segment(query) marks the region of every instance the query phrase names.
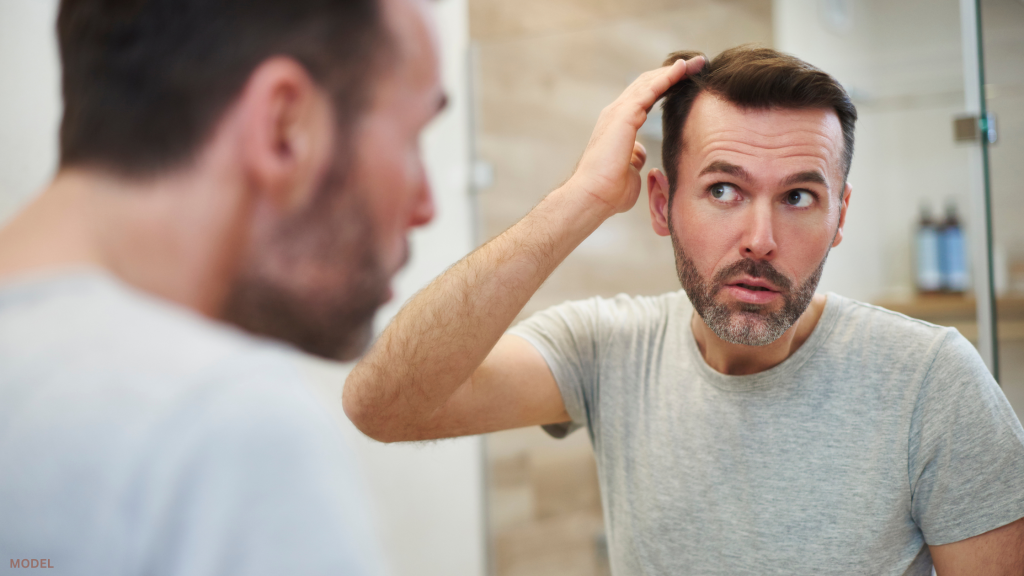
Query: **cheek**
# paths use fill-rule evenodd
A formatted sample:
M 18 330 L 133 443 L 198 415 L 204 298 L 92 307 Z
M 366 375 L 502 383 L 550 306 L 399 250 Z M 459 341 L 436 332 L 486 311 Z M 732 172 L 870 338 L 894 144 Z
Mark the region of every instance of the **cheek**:
M 732 263 L 736 259 L 738 243 L 742 234 L 742 226 L 738 224 L 739 219 L 722 212 L 713 212 L 700 209 L 699 202 L 684 202 L 680 199 L 672 206 L 673 216 L 672 228 L 678 242 L 690 259 L 694 261 L 701 273 L 706 275 L 726 264 Z
M 788 275 L 803 279 L 816 269 L 828 253 L 834 235 L 836 222 L 834 218 L 828 217 L 824 222 L 819 218 L 806 218 L 796 219 L 777 228 L 776 237 L 779 248 L 778 264 Z
M 393 213 L 400 208 L 398 200 L 400 191 L 406 187 L 409 179 L 409 167 L 399 139 L 390 132 L 379 132 L 366 140 L 364 148 L 365 152 L 360 172 L 362 181 L 375 215 Z
M 360 193 L 366 194 L 370 217 L 372 221 L 377 249 L 386 266 L 392 268 L 397 267 L 406 256 L 406 243 L 412 217 L 425 181 L 425 175 L 416 141 L 406 137 L 398 130 L 381 130 L 365 142 L 367 155 L 361 171 L 363 185 Z

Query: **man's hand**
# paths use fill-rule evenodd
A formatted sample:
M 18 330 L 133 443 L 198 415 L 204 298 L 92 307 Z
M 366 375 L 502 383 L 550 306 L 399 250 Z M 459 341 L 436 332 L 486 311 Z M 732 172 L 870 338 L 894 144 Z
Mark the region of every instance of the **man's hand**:
M 569 420 L 558 387 L 541 354 L 524 340 L 503 334 L 532 295 L 558 264 L 608 217 L 632 207 L 639 194 L 646 152 L 636 141 L 637 132 L 657 99 L 674 83 L 703 67 L 703 57 L 644 73 L 613 103 L 605 108 L 573 176 L 510 229 L 463 259 L 435 280 L 405 306 L 350 375 L 343 391 L 344 410 L 355 425 L 368 435 L 382 441 L 419 440 L 478 433 Z
M 642 74 L 612 103 L 602 111 L 590 140 L 573 176 L 569 180 L 570 185 L 606 205 L 612 214 L 627 211 L 635 204 L 640 193 L 642 181 L 640 171 L 646 161 L 646 151 L 636 140 L 637 132 L 644 123 L 651 108 L 666 90 L 684 77 L 697 73 L 706 63 L 702 56 L 687 61 L 679 60 L 668 66 Z

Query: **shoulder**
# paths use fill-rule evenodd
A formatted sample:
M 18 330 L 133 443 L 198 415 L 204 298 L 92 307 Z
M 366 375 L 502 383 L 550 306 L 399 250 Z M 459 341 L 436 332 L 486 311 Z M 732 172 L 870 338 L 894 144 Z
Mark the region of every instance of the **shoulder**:
M 112 389 L 127 389 L 138 404 L 135 408 L 148 416 L 156 434 L 189 428 L 201 434 L 227 441 L 263 442 L 269 434 L 276 436 L 279 444 L 301 436 L 314 437 L 330 421 L 305 384 L 306 377 L 299 364 L 297 353 L 285 345 L 251 335 L 229 325 L 203 317 L 191 311 L 124 287 L 118 287 L 109 296 L 109 301 L 97 307 L 110 321 L 82 328 L 110 347 L 104 350 L 92 349 L 83 342 L 82 349 L 95 357 L 102 355 L 97 372 L 92 374 L 99 394 L 110 394 Z
M 294 353 L 284 346 L 260 339 L 119 283 L 110 277 L 89 273 L 0 291 L 0 395 L 7 400 L 0 413 L 37 413 L 38 417 L 22 423 L 44 439 L 46 427 L 57 421 L 78 430 L 78 435 L 105 447 L 107 456 L 136 454 L 151 437 L 210 426 L 250 426 L 250 432 L 273 420 L 276 428 L 287 424 L 300 431 L 320 416 Z M 70 446 L 76 441 L 70 436 L 61 441 Z
M 251 562 L 259 574 L 292 573 L 299 562 L 304 573 L 346 573 L 367 574 L 379 572 L 379 552 L 376 547 L 355 458 L 330 415 L 299 381 L 284 379 L 272 363 L 255 363 L 249 371 L 223 370 L 202 396 L 179 403 L 152 421 L 131 460 L 134 465 L 124 479 L 139 521 L 141 548 L 153 553 L 139 559 L 139 564 L 161 565 L 171 557 L 191 554 L 195 551 L 178 549 L 171 544 L 181 541 L 238 544 L 243 551 L 241 561 Z
M 588 327 L 594 329 L 610 326 L 621 328 L 662 323 L 675 316 L 683 316 L 688 320 L 692 307 L 685 293 L 681 290 L 654 296 L 643 296 L 620 294 L 610 297 L 594 297 L 582 300 L 564 302 L 533 314 L 524 324 L 562 323 L 578 327 Z
M 878 306 L 859 301 L 836 294 L 830 293 L 827 298 L 837 300 L 838 306 L 838 320 L 842 325 L 877 335 L 887 335 L 893 338 L 908 338 L 915 341 L 923 339 L 929 341 L 938 338 L 942 338 L 952 329 L 918 319 Z
M 281 476 L 284 470 L 318 470 L 322 473 L 339 464 L 345 466 L 350 461 L 339 428 L 325 408 L 299 378 L 298 368 L 286 363 L 275 363 L 262 356 L 252 356 L 248 365 L 226 366 L 210 373 L 205 386 L 194 394 L 176 398 L 162 410 L 154 412 L 148 424 L 146 438 L 138 445 L 142 453 L 178 454 L 180 459 L 169 457 L 162 463 L 140 456 L 147 469 L 172 474 L 199 470 L 241 473 L 238 482 L 246 482 L 245 476 L 255 474 Z M 172 469 L 162 469 L 164 463 Z
M 651 296 L 638 296 L 621 294 L 609 299 L 601 299 L 602 306 L 608 313 L 623 317 L 631 317 L 642 320 L 659 322 L 675 316 L 682 316 L 688 319 L 693 307 L 684 290 L 677 291 Z
M 622 294 L 609 298 L 595 297 L 584 300 L 566 302 L 537 312 L 511 329 L 508 333 L 525 339 L 544 354 L 550 365 L 560 358 L 568 358 L 583 365 L 589 365 L 602 359 L 620 359 L 631 354 L 641 354 L 648 345 L 656 345 L 667 336 L 688 328 L 691 308 L 684 291 L 654 296 L 633 296 Z
M 876 306 L 831 294 L 828 298 L 837 298 L 839 303 L 834 340 L 849 345 L 850 349 L 864 351 L 890 369 L 919 375 L 921 379 L 934 384 L 923 389 L 923 393 L 938 386 L 944 388 L 960 385 L 980 386 L 986 389 L 995 383 L 974 346 L 954 328 L 937 325 Z
M 860 352 L 894 366 L 907 362 L 918 364 L 931 361 L 937 356 L 947 340 L 967 341 L 953 328 L 940 326 L 880 307 L 830 293 L 827 298 L 833 302 L 834 322 L 830 339 L 833 345 L 838 345 L 850 353 Z
M 198 382 L 215 373 L 234 372 L 237 376 L 241 366 L 249 366 L 248 373 L 270 375 L 288 371 L 291 364 L 287 347 L 248 334 L 231 326 L 202 316 L 190 310 L 135 289 L 103 274 L 87 273 L 33 283 L 0 292 L 0 352 L 9 368 L 20 368 L 26 376 L 34 375 L 44 378 L 74 372 L 82 384 L 144 383 L 150 389 Z M 59 365 L 45 360 L 56 356 L 63 358 Z
M 91 278 L 0 289 L 0 418 L 22 443 L 0 447 L 5 457 L 26 462 L 25 474 L 0 480 L 0 508 L 5 494 L 19 494 L 37 504 L 77 495 L 60 515 L 86 519 L 111 518 L 106 528 L 89 535 L 93 540 L 120 530 L 140 555 L 161 553 L 163 528 L 188 530 L 191 541 L 245 538 L 254 543 L 250 551 L 265 550 L 270 563 L 286 541 L 319 561 L 338 556 L 337 542 L 359 542 L 358 487 L 352 475 L 353 461 L 331 416 L 311 392 L 296 355 L 290 349 L 249 335 L 104 278 Z M 30 478 L 49 479 L 39 487 L 23 484 Z M 79 486 L 90 486 L 88 498 L 78 498 Z M 359 550 L 346 548 L 346 557 L 359 557 Z M 60 522 L 56 509 L 46 521 Z

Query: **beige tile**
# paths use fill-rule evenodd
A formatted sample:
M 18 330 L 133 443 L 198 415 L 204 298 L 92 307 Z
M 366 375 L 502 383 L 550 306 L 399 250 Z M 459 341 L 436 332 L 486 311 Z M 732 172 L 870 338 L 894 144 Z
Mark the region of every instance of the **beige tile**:
M 489 491 L 489 506 L 488 511 L 489 527 L 493 534 L 502 534 L 515 527 L 535 522 L 535 515 L 534 488 L 529 482 L 514 486 L 501 486 L 491 485 Z
M 601 505 L 596 466 L 593 456 L 589 451 L 574 454 L 556 453 L 547 453 L 539 451 L 531 455 L 531 482 L 534 492 L 535 517 L 540 520 L 578 512 L 590 512 L 597 516 L 601 515 Z
M 530 480 L 530 460 L 526 450 L 522 450 L 511 456 L 500 458 L 490 458 L 490 482 L 497 487 L 516 487 L 528 484 Z
M 569 575 L 592 576 L 597 572 L 599 559 L 595 545 L 595 536 L 603 531 L 601 518 L 592 514 L 574 513 L 550 518 L 509 530 L 497 536 L 494 543 L 495 564 L 498 576 L 539 576 L 552 575 L 565 576 Z
M 560 441 L 553 438 L 547 434 L 538 426 L 503 431 L 486 435 L 486 445 L 487 457 L 489 462 L 516 457 L 538 447 L 557 445 Z M 569 436 L 574 442 L 578 442 L 573 436 Z
M 700 20 L 702 9 L 709 4 L 715 4 L 732 13 L 748 12 L 765 21 L 770 21 L 770 2 L 763 0 L 746 1 L 664 0 L 522 0 L 515 2 L 496 0 L 477 0 L 470 3 L 470 21 L 471 35 L 478 39 L 498 39 L 555 34 L 580 29 L 603 27 L 620 21 L 644 17 L 659 18 L 665 13 L 680 12 L 691 15 L 694 20 Z

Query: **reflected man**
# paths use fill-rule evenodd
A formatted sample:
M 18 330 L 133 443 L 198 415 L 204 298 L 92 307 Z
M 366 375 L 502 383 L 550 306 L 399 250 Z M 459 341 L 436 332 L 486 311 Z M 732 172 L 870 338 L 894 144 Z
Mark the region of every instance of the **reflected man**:
M 603 112 L 574 175 L 519 222 L 451 268 L 405 307 L 346 381 L 344 408 L 360 429 L 383 441 L 439 438 L 541 424 L 556 437 L 584 427 L 594 443 L 614 574 L 929 574 L 934 563 L 940 574 L 1022 574 L 1024 566 L 1024 430 L 975 350 L 959 333 L 816 289 L 829 251 L 841 243 L 852 190 L 846 179 L 852 162 L 856 111 L 844 89 L 829 75 L 793 57 L 766 49 L 736 48 L 709 61 L 694 51 L 673 54 L 663 68 L 643 75 Z M 536 289 L 568 254 L 609 216 L 632 208 L 640 192 L 646 151 L 634 141 L 647 112 L 664 95 L 664 172 L 652 170 L 646 175 L 653 231 L 671 237 L 682 291 L 654 297 L 597 298 L 555 306 L 506 331 Z

